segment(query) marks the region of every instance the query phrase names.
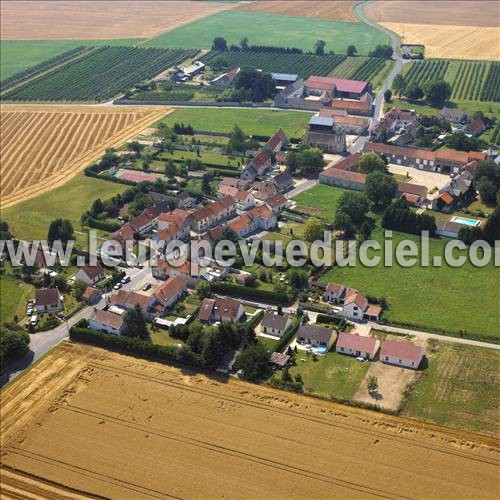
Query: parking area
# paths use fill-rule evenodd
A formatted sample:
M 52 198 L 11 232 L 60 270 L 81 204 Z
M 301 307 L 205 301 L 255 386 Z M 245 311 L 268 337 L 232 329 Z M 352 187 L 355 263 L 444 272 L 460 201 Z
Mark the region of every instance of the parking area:
M 432 199 L 438 195 L 441 188 L 450 181 L 449 175 L 421 170 L 411 167 L 406 167 L 401 165 L 389 164 L 388 167 L 389 171 L 393 174 L 397 174 L 406 176 L 407 173 L 412 178 L 407 182 L 414 184 L 422 185 L 426 186 L 429 192 L 437 188 L 434 193 L 428 195 L 428 199 Z

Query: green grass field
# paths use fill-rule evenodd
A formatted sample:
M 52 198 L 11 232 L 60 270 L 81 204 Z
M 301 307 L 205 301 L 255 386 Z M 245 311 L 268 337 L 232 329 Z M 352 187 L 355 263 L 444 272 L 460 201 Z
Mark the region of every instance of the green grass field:
M 376 29 L 361 23 L 334 21 L 264 13 L 236 11 L 228 10 L 201 19 L 167 32 L 151 40 L 145 42 L 144 46 L 159 47 L 192 48 L 211 48 L 214 37 L 219 36 L 224 37 L 229 44 L 239 44 L 243 37 L 247 37 L 250 45 L 267 45 L 285 47 L 296 47 L 312 51 L 316 41 L 320 39 L 325 41 L 327 51 L 333 50 L 337 53 L 345 53 L 348 45 L 355 44 L 359 54 L 366 54 L 378 44 L 383 43 L 388 43 L 388 37 Z
M 444 425 L 475 431 L 497 434 L 499 422 L 498 411 L 498 395 L 500 391 L 500 382 L 498 370 L 500 363 L 500 353 L 494 350 L 442 342 L 438 352 L 427 352 L 429 367 L 418 381 L 403 409 L 403 414 L 413 417 L 432 421 Z
M 141 41 L 141 39 L 118 39 L 114 40 L 4 40 L 0 41 L 0 81 L 14 74 L 58 55 L 64 52 L 83 45 L 91 46 L 114 45 L 132 45 Z
M 8 276 L 0 275 L 0 292 L 1 297 L 0 306 L 0 323 L 13 321 L 15 316 L 17 315 L 19 320 L 25 315 L 25 308 L 27 299 L 31 297 L 34 289 L 31 285 L 25 283 Z
M 447 333 L 457 334 L 461 330 L 471 334 L 476 334 L 486 339 L 499 340 L 498 317 L 494 312 L 500 310 L 500 283 L 498 271 L 493 265 L 477 269 L 468 261 L 461 267 L 454 268 L 444 265 L 440 267 L 423 267 L 418 265 L 404 268 L 395 263 L 392 267 L 383 267 L 383 252 L 376 252 L 382 259 L 382 264 L 369 268 L 358 264 L 353 267 L 334 267 L 320 279 L 326 283 L 330 281 L 347 284 L 369 295 L 387 297 L 391 307 L 384 312 L 384 318 L 391 322 L 407 324 L 415 328 L 437 329 Z M 431 257 L 437 255 L 443 256 L 447 239 L 433 238 L 430 243 L 429 253 Z M 401 240 L 407 239 L 418 243 L 419 239 L 415 236 L 403 233 L 393 232 L 393 247 Z M 383 246 L 384 242 L 382 229 L 378 226 L 371 237 Z
M 2 218 L 7 221 L 16 238 L 27 239 L 46 239 L 48 228 L 51 221 L 57 218 L 66 218 L 71 221 L 76 231 L 80 230 L 80 218 L 84 211 L 88 210 L 96 198 L 106 199 L 126 190 L 127 186 L 120 184 L 84 176 L 83 174 L 79 174 L 62 186 L 34 198 L 2 210 Z
M 160 153 L 159 157 L 166 162 L 170 159 L 175 160 L 185 160 L 189 159 L 193 160 L 198 159 L 206 163 L 224 166 L 238 166 L 238 163 L 242 163 L 242 159 L 237 157 L 224 155 L 220 153 L 212 151 L 200 151 L 199 157 L 195 151 L 189 151 L 173 150 L 175 151 Z
M 340 188 L 320 184 L 318 184 L 313 187 L 293 198 L 293 199 L 297 204 L 299 209 L 304 210 L 314 216 L 322 219 L 326 222 L 331 223 L 334 215 L 337 202 L 340 197 L 347 190 Z
M 305 352 L 299 351 L 296 355 L 296 365 L 290 369 L 290 374 L 295 375 L 300 374 L 304 382 L 304 391 L 328 398 L 332 396 L 336 398 L 348 400 L 352 399 L 367 371 L 369 367 L 369 363 L 361 363 L 357 361 L 352 357 L 339 354 L 335 352 L 331 352 L 324 356 L 318 356 L 315 362 L 312 356 L 307 356 Z M 305 362 L 301 361 L 303 359 L 307 360 Z
M 191 124 L 194 129 L 207 131 L 224 132 L 230 132 L 237 123 L 246 134 L 272 135 L 281 127 L 289 137 L 302 137 L 305 132 L 308 122 L 312 113 L 284 110 L 246 109 L 212 108 L 177 108 L 175 112 L 170 114 L 160 121 L 171 127 L 176 123 Z

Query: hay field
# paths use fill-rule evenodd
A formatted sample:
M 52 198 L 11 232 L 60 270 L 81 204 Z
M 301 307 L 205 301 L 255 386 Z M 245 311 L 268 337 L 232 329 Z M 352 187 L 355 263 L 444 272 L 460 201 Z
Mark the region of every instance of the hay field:
M 167 108 L 127 107 L 51 106 L 3 105 L 0 111 L 0 152 L 2 159 L 0 169 L 0 205 L 2 209 L 40 194 L 63 184 L 90 163 L 98 159 L 107 148 L 118 146 L 167 113 Z
M 353 1 L 309 0 L 296 0 L 292 1 L 274 0 L 258 0 L 258 1 L 243 4 L 237 7 L 237 10 L 241 10 L 255 12 L 261 12 L 286 15 L 347 21 L 357 22 L 358 20 L 353 11 L 353 7 L 357 2 Z
M 425 58 L 434 58 L 466 59 L 489 60 L 500 60 L 500 55 L 499 41 L 500 37 L 500 29 L 496 27 L 454 26 L 448 25 L 396 23 L 392 22 L 380 22 L 381 25 L 403 37 L 405 43 L 425 44 Z
M 234 380 L 226 381 L 82 345 L 64 343 L 2 392 L 1 481 L 4 494 L 35 490 L 42 497 L 53 498 L 55 494 L 104 496 L 114 498 L 297 498 L 368 498 L 373 497 L 438 498 L 494 498 L 498 496 L 498 440 L 316 400 Z
M 162 1 L 156 0 L 116 0 L 104 2 L 97 0 L 80 0 L 76 3 L 72 0 L 18 0 L 1 2 L 1 40 L 56 40 L 134 38 L 147 38 L 155 36 L 164 31 L 233 7 L 233 4 L 226 2 L 208 2 L 177 0 Z
M 371 19 L 378 22 L 411 23 L 423 24 L 492 27 L 497 27 L 500 23 L 500 12 L 498 8 L 498 2 L 490 0 L 453 0 L 428 2 L 424 3 L 420 0 L 379 0 L 368 3 L 364 8 L 364 13 Z

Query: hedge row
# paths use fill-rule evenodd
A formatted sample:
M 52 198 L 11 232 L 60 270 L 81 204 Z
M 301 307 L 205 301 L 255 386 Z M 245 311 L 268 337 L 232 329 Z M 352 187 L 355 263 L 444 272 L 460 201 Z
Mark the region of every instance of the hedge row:
M 275 352 L 282 352 L 284 348 L 288 345 L 297 331 L 301 324 L 301 319 L 299 316 L 295 321 L 283 334 L 275 347 Z
M 290 298 L 287 294 L 279 292 L 274 292 L 266 290 L 260 290 L 255 288 L 247 287 L 229 283 L 221 282 L 213 284 L 211 288 L 214 293 L 216 293 L 234 296 L 241 298 L 260 300 L 267 302 L 281 304 L 286 304 L 290 302 Z
M 99 220 L 92 217 L 87 219 L 87 225 L 92 228 L 98 229 L 109 232 L 116 232 L 122 227 L 120 223 L 116 222 Z
M 331 315 L 323 314 L 318 314 L 317 317 L 316 321 L 319 323 L 323 323 L 332 324 L 336 326 L 337 328 L 342 329 L 347 325 L 347 321 L 344 318 Z
M 193 366 L 198 367 L 202 366 L 201 356 L 189 350 L 173 345 L 166 346 L 154 344 L 150 341 L 124 336 L 119 336 L 90 329 L 77 326 L 73 326 L 70 330 L 70 340 L 91 344 L 97 346 L 124 352 L 131 352 L 143 356 L 153 357 L 163 360 L 183 363 Z

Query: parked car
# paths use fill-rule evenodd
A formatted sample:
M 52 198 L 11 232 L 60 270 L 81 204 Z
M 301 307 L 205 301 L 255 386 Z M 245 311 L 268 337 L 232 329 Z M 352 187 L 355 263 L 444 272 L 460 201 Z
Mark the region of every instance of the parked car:
M 38 320 L 36 315 L 33 315 L 30 320 L 30 325 L 35 326 L 37 324 Z
M 150 289 L 152 285 L 150 284 L 152 283 L 146 283 L 142 288 L 143 291 L 146 291 Z
M 32 307 L 28 307 L 27 312 L 26 310 L 26 315 L 29 316 L 31 316 L 33 312 L 33 308 Z
M 131 280 L 130 275 L 129 277 L 128 275 L 123 278 L 122 278 L 121 282 L 122 284 L 126 284 L 130 282 Z
M 113 289 L 115 290 L 119 290 L 122 286 L 122 284 L 120 283 L 118 283 L 114 285 Z
M 356 360 L 360 362 L 365 362 L 366 360 L 367 359 L 361 356 L 357 356 L 359 357 L 356 357 Z

